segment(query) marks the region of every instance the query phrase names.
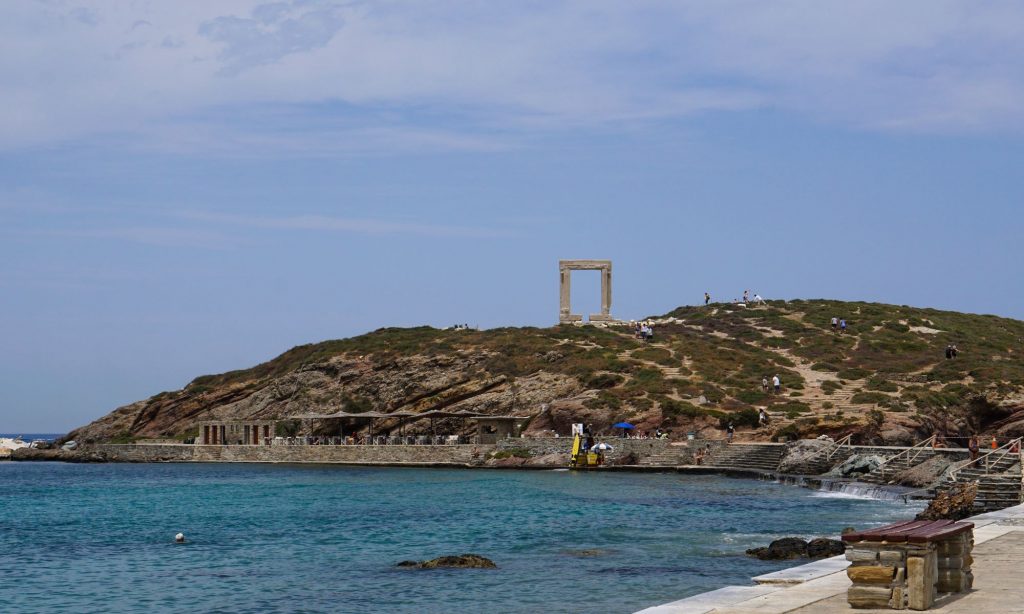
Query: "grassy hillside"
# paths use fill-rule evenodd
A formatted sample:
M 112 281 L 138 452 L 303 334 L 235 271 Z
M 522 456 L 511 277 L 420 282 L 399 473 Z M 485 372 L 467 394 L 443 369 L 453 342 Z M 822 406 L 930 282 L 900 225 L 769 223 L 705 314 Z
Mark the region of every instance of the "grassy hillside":
M 1024 390 L 1024 322 L 1003 318 L 883 304 L 821 300 L 799 300 L 749 308 L 728 304 L 679 308 L 656 319 L 654 341 L 635 340 L 628 327 L 559 326 L 550 328 L 504 328 L 481 331 L 385 328 L 353 338 L 300 346 L 253 368 L 197 378 L 182 391 L 164 393 L 144 403 L 139 416 L 157 415 L 152 406 L 158 400 L 189 407 L 189 416 L 197 416 L 228 401 L 234 403 L 283 379 L 313 368 L 331 375 L 327 366 L 357 360 L 370 365 L 368 373 L 411 357 L 423 359 L 472 356 L 472 367 L 459 375 L 461 387 L 472 387 L 472 379 L 510 382 L 543 374 L 566 376 L 576 381 L 570 405 L 599 423 L 629 420 L 650 427 L 689 429 L 732 420 L 745 427 L 757 427 L 757 408 L 766 408 L 773 417 L 771 428 L 757 430 L 756 437 L 858 433 L 868 440 L 889 432 L 888 439 L 912 440 L 936 429 L 953 434 L 980 430 L 1011 415 Z M 386 399 L 371 393 L 358 398 L 362 408 L 388 411 L 405 402 L 392 392 Z M 361 380 L 341 380 L 331 396 L 376 388 L 358 383 L 372 375 L 363 375 Z M 763 393 L 761 379 L 778 374 L 784 386 L 781 395 Z M 833 316 L 847 319 L 848 331 L 840 336 L 829 328 Z M 943 349 L 952 342 L 961 350 L 956 360 L 946 360 Z M 416 390 L 417 401 L 427 407 L 433 391 Z M 131 430 L 142 429 L 144 420 L 136 417 Z

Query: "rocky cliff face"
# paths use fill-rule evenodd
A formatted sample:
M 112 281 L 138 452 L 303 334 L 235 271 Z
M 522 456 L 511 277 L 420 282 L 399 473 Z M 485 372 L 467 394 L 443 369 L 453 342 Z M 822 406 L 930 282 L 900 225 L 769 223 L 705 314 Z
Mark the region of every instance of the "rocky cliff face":
M 859 442 L 910 444 L 936 431 L 951 438 L 980 431 L 1011 437 L 1024 434 L 1024 323 L 1008 319 L 897 306 L 817 300 L 776 302 L 753 309 L 731 304 L 681 308 L 654 320 L 655 338 L 648 343 L 634 338 L 630 327 L 505 328 L 489 330 L 383 329 L 358 337 L 296 347 L 270 361 L 248 369 L 197 378 L 181 390 L 165 392 L 121 408 L 69 434 L 72 439 L 103 441 L 194 436 L 199 421 L 214 419 L 284 419 L 299 414 L 344 411 L 417 412 L 440 410 L 533 416 L 528 433 L 568 432 L 571 422 L 585 421 L 602 430 L 623 419 L 643 430 L 669 429 L 678 437 L 691 430 L 709 436 L 733 421 L 742 439 L 855 434 Z M 847 319 L 848 333 L 832 332 L 829 323 L 832 315 Z M 762 379 L 779 375 L 781 392 L 762 391 Z M 961 355 L 947 360 L 944 348 L 957 343 Z M 764 409 L 771 421 L 759 425 L 758 411 Z M 439 425 L 453 431 L 458 423 Z

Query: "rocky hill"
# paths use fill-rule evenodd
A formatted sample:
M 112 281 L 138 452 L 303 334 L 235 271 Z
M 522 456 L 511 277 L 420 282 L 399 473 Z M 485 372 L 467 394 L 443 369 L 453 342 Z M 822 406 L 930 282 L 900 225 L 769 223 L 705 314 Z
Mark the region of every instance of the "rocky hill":
M 655 319 L 653 341 L 636 340 L 629 326 L 560 326 L 549 328 L 499 328 L 486 331 L 388 328 L 352 338 L 299 346 L 270 361 L 248 369 L 198 377 L 181 390 L 163 393 L 118 409 L 67 436 L 81 440 L 127 441 L 138 438 L 186 438 L 197 433 L 197 421 L 224 418 L 285 418 L 302 413 L 445 410 L 533 416 L 527 432 L 541 433 L 552 428 L 566 434 L 572 421 L 587 421 L 600 430 L 624 419 L 645 430 L 670 429 L 677 438 L 692 430 L 710 435 L 730 420 L 738 425 L 740 439 L 853 434 L 858 442 L 911 444 L 936 431 L 952 437 L 976 433 L 1016 436 L 1024 433 L 1024 322 L 997 317 L 882 304 L 821 300 L 799 300 L 752 307 L 728 304 L 679 308 Z M 762 392 L 762 377 L 778 374 L 783 386 L 779 395 Z M 833 333 L 829 322 L 833 316 L 848 320 L 846 334 Z M 769 426 L 757 425 L 757 408 L 766 408 L 772 418 Z M 960 349 L 957 358 L 946 359 L 944 349 L 952 343 Z M 440 428 L 459 428 L 457 421 Z

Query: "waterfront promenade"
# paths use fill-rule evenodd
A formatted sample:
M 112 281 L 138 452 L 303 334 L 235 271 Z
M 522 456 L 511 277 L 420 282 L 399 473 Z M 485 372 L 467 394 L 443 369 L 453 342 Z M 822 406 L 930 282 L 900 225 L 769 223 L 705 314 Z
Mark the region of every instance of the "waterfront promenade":
M 837 614 L 894 612 L 888 609 L 853 609 L 846 602 L 846 590 L 851 584 L 844 571 L 847 565 L 843 555 L 755 578 L 751 585 L 729 587 L 642 610 L 638 614 Z M 969 518 L 975 525 L 975 547 L 973 553 L 974 587 L 969 593 L 945 597 L 928 611 L 945 614 L 1024 614 L 1024 583 L 1020 583 L 1019 570 L 1024 568 L 1024 504 Z

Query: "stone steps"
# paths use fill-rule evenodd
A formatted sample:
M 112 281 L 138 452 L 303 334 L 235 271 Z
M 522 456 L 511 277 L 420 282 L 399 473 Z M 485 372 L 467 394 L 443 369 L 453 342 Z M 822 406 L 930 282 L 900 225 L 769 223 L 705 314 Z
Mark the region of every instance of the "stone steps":
M 786 452 L 786 447 L 782 444 L 743 444 L 737 443 L 725 445 L 714 451 L 704 463 L 709 466 L 724 468 L 748 469 L 777 472 L 779 463 Z

